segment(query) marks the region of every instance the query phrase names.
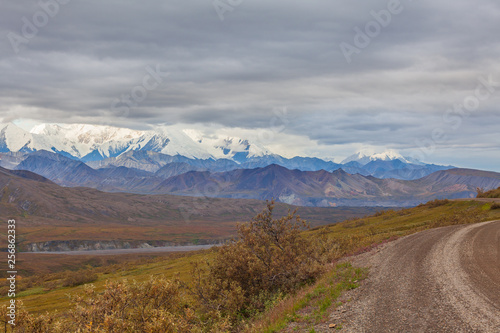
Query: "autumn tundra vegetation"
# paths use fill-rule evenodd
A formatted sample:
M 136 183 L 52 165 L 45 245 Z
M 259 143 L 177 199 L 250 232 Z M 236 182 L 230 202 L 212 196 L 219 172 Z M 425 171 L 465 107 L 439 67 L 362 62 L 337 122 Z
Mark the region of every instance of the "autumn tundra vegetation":
M 154 278 L 144 283 L 121 281 L 107 284 L 104 292 L 97 292 L 89 283 L 83 294 L 73 298 L 74 310 L 67 314 L 33 316 L 24 311 L 18 314 L 17 332 L 197 332 L 222 332 L 234 329 L 256 314 L 265 310 L 274 299 L 295 290 L 299 287 L 313 282 L 327 267 L 327 263 L 333 260 L 335 247 L 326 245 L 327 239 L 305 237 L 302 231 L 309 228 L 308 224 L 298 216 L 296 211 L 278 219 L 273 218 L 274 202 L 269 202 L 265 210 L 248 223 L 239 225 L 238 238 L 218 248 L 213 259 L 192 265 L 192 281 L 186 282 L 175 279 Z M 62 286 L 72 286 L 96 280 L 95 274 L 68 275 Z
M 477 198 L 500 198 L 500 186 L 499 188 L 488 191 L 484 191 L 483 189 L 478 188 L 477 191 L 478 193 Z
M 31 296 L 44 281 L 24 279 L 25 296 L 18 300 L 18 312 L 14 332 L 230 332 L 276 332 L 293 323 L 299 327 L 308 329 L 326 318 L 329 310 L 338 305 L 338 298 L 343 291 L 355 288 L 367 273 L 366 269 L 352 267 L 345 259 L 347 255 L 367 251 L 378 244 L 425 229 L 449 225 L 478 222 L 499 217 L 499 210 L 494 210 L 491 203 L 459 201 L 437 200 L 413 208 L 381 211 L 373 216 L 310 229 L 307 223 L 298 216 L 297 211 L 290 211 L 287 215 L 277 218 L 273 216 L 274 202 L 268 202 L 264 210 L 250 221 L 239 225 L 237 237 L 225 245 L 178 259 L 184 262 L 192 261 L 186 274 L 168 276 L 168 269 L 143 279 L 136 278 L 152 267 L 139 265 L 131 279 L 125 275 L 135 267 L 120 267 L 119 278 L 111 278 L 111 270 L 87 268 L 71 273 L 52 274 L 51 287 L 38 292 L 49 300 L 53 291 L 64 290 L 70 301 L 58 310 L 44 313 L 33 311 L 33 307 L 23 306 L 23 300 L 28 305 Z M 6 307 L 2 306 L 1 321 L 6 321 Z M 169 261 L 160 261 L 160 266 Z

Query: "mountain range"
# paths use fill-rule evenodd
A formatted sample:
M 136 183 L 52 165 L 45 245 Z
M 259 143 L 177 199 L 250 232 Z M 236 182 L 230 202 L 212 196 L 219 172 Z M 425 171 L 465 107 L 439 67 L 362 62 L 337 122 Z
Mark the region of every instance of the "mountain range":
M 172 194 L 186 196 L 257 199 L 264 200 L 273 198 L 281 202 L 303 206 L 411 206 L 437 198 L 465 198 L 474 196 L 478 187 L 489 190 L 500 186 L 500 173 L 463 169 L 456 169 L 441 170 L 415 180 L 405 180 L 390 178 L 383 179 L 359 174 L 351 174 L 341 169 L 330 171 L 323 170 L 313 171 L 292 170 L 276 164 L 249 169 L 233 169 L 226 171 L 210 171 L 210 165 L 214 160 L 194 160 L 197 165 L 187 163 L 184 157 L 170 157 L 149 152 L 128 152 L 129 158 L 138 158 L 135 154 L 153 156 L 155 161 L 164 159 L 168 163 L 154 172 L 123 166 L 110 166 L 94 169 L 82 162 L 58 154 L 44 151 L 30 153 L 15 169 L 19 170 L 27 170 L 45 177 L 60 185 L 71 187 L 89 187 L 108 192 L 130 192 L 140 194 Z
M 247 221 L 257 214 L 265 205 L 262 201 L 252 200 L 212 198 L 198 198 L 169 195 L 142 195 L 126 193 L 106 193 L 93 189 L 80 187 L 76 188 L 62 187 L 43 177 L 29 171 L 9 170 L 0 167 L 0 218 L 5 221 L 17 216 L 19 233 L 16 239 L 20 248 L 32 251 L 40 250 L 91 249 L 189 244 L 201 244 L 229 238 L 235 233 L 237 223 Z M 347 218 L 361 217 L 376 212 L 375 207 L 345 207 L 333 208 L 301 207 L 299 214 L 314 226 L 338 222 Z M 296 208 L 283 203 L 276 203 L 276 214 L 283 215 Z
M 232 198 L 253 198 L 262 199 L 275 198 L 280 201 L 291 204 L 305 206 L 412 206 L 438 198 L 460 198 L 475 197 L 478 187 L 490 189 L 500 187 L 500 174 L 492 172 L 483 172 L 467 169 L 454 169 L 439 171 L 417 180 L 378 179 L 372 176 L 364 176 L 359 174 L 351 175 L 340 169 L 330 172 L 324 170 L 316 171 L 310 171 L 290 170 L 277 165 L 271 165 L 263 168 L 249 169 L 240 169 L 227 172 L 214 173 L 194 171 L 172 177 L 164 181 L 154 188 L 154 192 L 187 195 L 199 195 Z
M 0 166 L 13 170 L 26 170 L 42 176 L 64 187 L 89 187 L 108 192 L 125 192 L 141 194 L 169 194 L 200 197 L 243 198 L 264 200 L 273 198 L 284 203 L 305 206 L 409 206 L 437 198 L 465 198 L 474 196 L 478 187 L 488 190 L 500 186 L 500 174 L 428 164 L 403 156 L 393 151 L 372 155 L 357 153 L 339 163 L 312 157 L 285 158 L 243 138 L 215 137 L 204 138 L 194 131 L 165 128 L 157 128 L 150 131 L 137 131 L 112 127 L 88 125 L 61 125 L 47 124 L 36 126 L 29 133 L 12 124 L 0 125 Z
M 263 156 L 270 153 L 266 149 L 242 139 L 227 137 L 201 137 L 195 130 L 182 130 L 171 126 L 158 127 L 145 131 L 140 131 L 108 126 L 80 124 L 63 125 L 57 124 L 41 124 L 34 127 L 28 132 L 12 123 L 0 125 L 0 152 L 30 152 L 44 150 L 55 152 L 65 156 L 78 159 L 84 162 L 97 161 L 111 157 L 115 157 L 130 151 L 151 151 L 173 156 L 179 155 L 195 159 L 210 159 L 229 158 L 236 161 L 243 158 L 258 156 Z
M 417 179 L 438 171 L 452 168 L 452 166 L 443 166 L 423 163 L 403 156 L 393 151 L 372 155 L 358 153 L 348 158 L 341 163 L 337 163 L 313 157 L 300 157 L 286 158 L 248 139 L 224 136 L 205 136 L 195 130 L 178 128 L 170 126 L 160 127 L 145 131 L 139 131 L 108 126 L 77 124 L 68 125 L 48 124 L 37 125 L 29 133 L 13 123 L 0 125 L 0 166 L 12 169 L 22 162 L 27 156 L 34 152 L 45 150 L 82 162 L 95 169 L 114 167 L 125 167 L 154 172 L 172 163 L 184 163 L 181 169 L 179 165 L 171 165 L 173 170 L 163 173 L 173 175 L 181 171 L 205 171 L 217 172 L 234 170 L 260 168 L 276 164 L 292 170 L 297 169 L 303 171 L 317 171 L 321 170 L 332 171 L 340 169 L 352 174 L 370 175 L 380 178 Z

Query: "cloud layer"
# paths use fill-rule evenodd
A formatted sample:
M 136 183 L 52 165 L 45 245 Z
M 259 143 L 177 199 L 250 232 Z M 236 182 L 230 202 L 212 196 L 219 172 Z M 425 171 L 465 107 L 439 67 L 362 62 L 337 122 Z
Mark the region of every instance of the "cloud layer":
M 468 1 L 464 0 L 428 1 L 395 0 L 366 2 L 314 0 L 298 3 L 283 0 L 207 1 L 137 1 L 57 0 L 27 1 L 4 2 L 0 16 L 0 117 L 5 121 L 22 118 L 36 121 L 105 124 L 141 129 L 162 123 L 233 132 L 275 129 L 271 144 L 290 154 L 316 154 L 322 157 L 344 157 L 354 150 L 365 148 L 391 148 L 422 156 L 428 161 L 499 170 L 500 140 L 498 135 L 500 88 L 500 64 L 497 59 L 500 49 L 500 4 L 492 0 Z M 475 106 L 473 98 L 478 87 L 485 80 L 491 83 L 481 86 L 482 97 Z M 470 112 L 453 106 L 468 103 Z M 352 47 L 346 59 L 345 45 Z M 152 72 L 162 73 L 155 78 Z

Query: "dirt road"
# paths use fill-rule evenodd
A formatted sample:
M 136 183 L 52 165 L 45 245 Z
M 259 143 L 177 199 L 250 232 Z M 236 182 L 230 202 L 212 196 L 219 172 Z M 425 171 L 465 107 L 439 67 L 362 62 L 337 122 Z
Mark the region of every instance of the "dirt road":
M 362 255 L 354 259 L 354 264 L 370 268 L 370 275 L 359 288 L 348 293 L 343 299 L 351 300 L 331 314 L 330 322 L 342 324 L 342 332 L 487 332 L 500 333 L 500 220 L 471 225 L 447 227 L 429 230 L 409 236 L 388 244 L 382 248 Z

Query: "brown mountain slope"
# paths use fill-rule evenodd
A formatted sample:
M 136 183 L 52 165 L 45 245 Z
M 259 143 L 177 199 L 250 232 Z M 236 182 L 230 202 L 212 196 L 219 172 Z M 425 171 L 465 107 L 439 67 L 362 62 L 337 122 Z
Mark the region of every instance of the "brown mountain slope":
M 289 170 L 276 164 L 264 168 L 252 169 L 243 169 L 220 173 L 198 172 L 190 172 L 166 179 L 153 190 L 158 193 L 192 194 L 201 193 L 214 196 L 237 198 L 253 198 L 264 199 L 274 197 L 283 202 L 299 205 L 327 206 L 338 205 L 370 205 L 405 206 L 416 205 L 437 198 L 462 198 L 475 197 L 477 187 L 488 189 L 500 187 L 500 174 L 475 170 L 461 169 L 454 169 L 443 171 L 439 171 L 418 180 L 410 181 L 391 179 L 379 179 L 375 177 L 349 174 L 341 170 L 329 172 L 323 170 L 317 171 L 309 171 Z
M 204 160 L 197 161 L 195 166 L 181 162 L 185 157 L 169 157 L 141 152 L 129 153 L 119 158 L 129 161 L 150 161 L 166 164 L 155 173 L 124 166 L 106 168 L 95 170 L 81 162 L 49 152 L 40 151 L 29 155 L 17 168 L 32 171 L 50 179 L 62 186 L 85 186 L 109 192 L 129 192 L 145 194 L 170 194 L 213 197 L 258 199 L 262 200 L 274 198 L 285 203 L 303 206 L 409 206 L 437 198 L 469 198 L 475 196 L 477 187 L 487 190 L 500 186 L 500 173 L 466 169 L 451 169 L 444 171 L 437 171 L 423 178 L 411 181 L 386 178 L 382 179 L 358 174 L 350 174 L 340 169 L 330 172 L 324 170 L 314 171 L 291 170 L 275 164 L 260 168 L 215 172 L 209 164 L 216 161 Z
M 0 219 L 6 221 L 9 217 L 18 220 L 18 236 L 21 245 L 36 242 L 59 241 L 103 241 L 118 240 L 122 242 L 129 241 L 133 243 L 149 241 L 152 245 L 164 245 L 168 243 L 201 243 L 230 237 L 234 232 L 236 223 L 249 220 L 265 206 L 262 201 L 254 200 L 193 197 L 166 195 L 140 195 L 124 193 L 107 193 L 87 188 L 69 188 L 61 187 L 40 176 L 27 172 L 10 171 L 0 167 Z M 302 207 L 300 211 L 301 216 L 315 225 L 333 223 L 347 218 L 374 213 L 375 208 L 324 208 Z M 277 204 L 276 213 L 281 215 L 294 208 L 285 204 Z

